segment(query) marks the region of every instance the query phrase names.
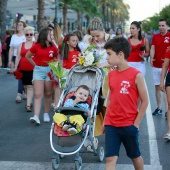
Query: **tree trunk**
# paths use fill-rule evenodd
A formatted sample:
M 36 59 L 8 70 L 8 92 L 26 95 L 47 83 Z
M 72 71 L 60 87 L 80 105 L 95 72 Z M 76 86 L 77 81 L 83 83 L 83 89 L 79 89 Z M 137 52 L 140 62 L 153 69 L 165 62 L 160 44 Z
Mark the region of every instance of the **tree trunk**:
M 44 5 L 44 0 L 38 0 L 38 31 L 40 32 L 44 27 L 44 10 L 45 12 Z
M 8 0 L 0 0 L 0 15 L 1 13 L 0 22 L 0 39 L 2 40 L 5 35 L 6 29 L 6 16 L 7 4 Z
M 83 22 L 82 24 L 83 21 L 81 19 L 81 12 L 79 11 L 78 10 L 77 14 L 78 28 L 76 29 L 81 30 L 82 30 L 82 26 Z
M 67 33 L 67 4 L 64 4 L 63 9 L 63 32 L 65 36 Z
M 103 22 L 104 27 L 106 30 L 106 21 L 105 8 L 105 1 L 102 5 L 102 10 Z

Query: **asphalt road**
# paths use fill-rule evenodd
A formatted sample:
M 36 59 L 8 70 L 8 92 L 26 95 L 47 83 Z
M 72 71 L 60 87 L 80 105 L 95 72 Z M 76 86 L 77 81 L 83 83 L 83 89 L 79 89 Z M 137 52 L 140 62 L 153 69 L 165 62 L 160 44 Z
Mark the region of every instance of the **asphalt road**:
M 45 123 L 42 121 L 40 126 L 36 126 L 30 123 L 29 119 L 33 114 L 33 112 L 27 113 L 24 107 L 27 101 L 23 101 L 19 104 L 15 103 L 15 99 L 17 90 L 17 82 L 13 76 L 8 74 L 4 71 L 0 70 L 0 139 L 0 170 L 10 170 L 15 169 L 22 170 L 51 170 L 51 161 L 50 132 L 51 125 L 52 121 L 49 123 Z M 151 69 L 148 63 L 146 62 L 147 71 L 146 76 L 146 82 L 148 89 L 150 100 L 150 104 L 147 110 L 146 115 L 143 120 L 140 129 L 140 146 L 145 165 L 145 170 L 170 170 L 170 142 L 168 143 L 163 140 L 163 136 L 166 132 L 167 128 L 166 120 L 163 115 L 156 116 L 152 117 L 151 113 L 156 107 L 156 103 L 154 95 L 154 88 L 153 84 L 152 79 Z M 83 160 L 83 170 L 94 169 L 99 169 L 103 170 L 105 165 L 105 160 L 99 164 L 97 157 L 92 154 L 88 153 L 81 153 L 80 155 Z M 129 170 L 133 169 L 132 163 L 130 159 L 126 157 L 125 149 L 121 146 L 120 156 L 118 160 L 117 170 Z M 74 164 L 72 156 L 67 156 L 61 160 L 59 169 L 71 170 L 74 169 Z M 99 143 L 104 146 L 104 136 L 99 136 Z M 52 107 L 51 110 L 50 115 L 51 119 L 54 113 Z M 40 119 L 41 121 L 44 114 L 41 114 Z M 42 107 L 42 113 L 44 112 Z

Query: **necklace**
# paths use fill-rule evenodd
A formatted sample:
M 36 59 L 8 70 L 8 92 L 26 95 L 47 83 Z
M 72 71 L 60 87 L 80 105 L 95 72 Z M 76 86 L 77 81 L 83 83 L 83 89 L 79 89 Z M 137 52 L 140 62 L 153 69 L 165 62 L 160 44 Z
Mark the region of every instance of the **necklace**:
M 94 48 L 99 49 L 104 49 L 105 42 L 101 43 L 103 44 L 96 43 L 96 47 Z

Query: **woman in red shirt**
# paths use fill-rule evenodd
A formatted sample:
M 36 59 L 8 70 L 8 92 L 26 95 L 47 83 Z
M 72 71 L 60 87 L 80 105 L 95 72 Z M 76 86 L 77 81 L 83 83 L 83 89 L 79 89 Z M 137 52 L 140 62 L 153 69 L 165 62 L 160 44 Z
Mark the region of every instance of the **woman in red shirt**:
M 47 73 L 50 72 L 50 66 L 49 68 L 48 63 L 52 60 L 56 60 L 57 54 L 57 50 L 56 46 L 52 44 L 53 38 L 53 31 L 49 28 L 43 28 L 40 33 L 36 44 L 27 52 L 26 57 L 29 62 L 34 66 L 33 74 L 33 78 L 34 94 L 34 116 L 30 118 L 30 122 L 34 123 L 39 126 L 40 122 L 39 117 L 41 109 L 42 99 L 44 94 L 44 122 L 50 122 L 49 112 L 50 110 L 52 98 L 52 83 Z M 34 55 L 34 61 L 30 58 Z
M 141 28 L 141 23 L 136 21 L 133 21 L 130 26 L 130 31 L 131 35 L 129 39 L 128 37 L 128 40 L 131 46 L 131 50 L 130 55 L 127 60 L 128 61 L 128 65 L 137 69 L 141 72 L 144 77 L 146 72 L 144 60 L 145 57 L 149 57 L 149 53 L 150 49 L 149 47 L 149 43 L 147 39 L 142 37 Z
M 79 55 L 81 51 L 79 47 L 78 46 L 78 37 L 74 34 L 67 34 L 64 38 L 62 45 L 63 49 L 61 49 L 61 56 L 63 64 L 63 67 L 67 70 L 69 71 L 71 68 L 72 67 L 76 64 L 77 64 L 78 60 L 78 55 Z
M 23 75 L 21 79 L 22 79 L 23 86 L 24 85 L 27 96 L 27 100 L 26 109 L 28 112 L 32 111 L 31 104 L 32 104 L 33 94 L 33 86 L 32 82 L 33 72 L 33 65 L 30 64 L 25 57 L 26 54 L 35 43 L 33 42 L 32 38 L 34 34 L 34 28 L 29 26 L 28 26 L 24 28 L 24 33 L 26 38 L 26 42 L 21 43 L 18 47 L 17 52 L 17 56 L 15 62 L 15 67 L 14 71 L 16 71 L 19 66 L 20 71 Z
M 54 39 L 54 43 L 55 43 L 57 48 L 58 48 L 60 47 L 62 43 L 63 37 L 61 34 L 61 30 L 58 24 L 56 23 L 52 23 L 52 22 L 48 25 L 48 29 L 49 28 L 53 30 Z M 60 86 L 54 86 L 53 89 L 53 100 L 52 105 L 54 108 L 54 110 L 57 106 L 61 93 L 62 90 L 58 87 Z M 58 58 L 60 57 L 58 53 Z

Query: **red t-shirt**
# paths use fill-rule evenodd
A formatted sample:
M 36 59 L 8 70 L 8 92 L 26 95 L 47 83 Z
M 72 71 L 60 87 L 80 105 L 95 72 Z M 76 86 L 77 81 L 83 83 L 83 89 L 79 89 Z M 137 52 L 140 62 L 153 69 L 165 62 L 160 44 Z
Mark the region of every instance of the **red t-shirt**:
M 58 51 L 57 53 L 57 48 L 54 46 L 49 46 L 45 48 L 42 48 L 40 44 L 38 43 L 36 44 L 35 45 L 31 47 L 30 52 L 34 54 L 34 63 L 35 61 L 36 65 L 41 66 L 48 66 L 48 62 L 49 62 L 55 58 L 53 57 L 57 57 Z
M 65 58 L 63 61 L 63 67 L 67 69 L 69 69 L 74 66 L 77 62 L 78 60 L 78 56 L 80 52 L 76 50 L 72 51 L 69 51 L 68 54 L 68 59 L 66 60 Z
M 138 103 L 139 95 L 137 87 L 135 81 L 137 74 L 140 73 L 139 71 L 134 68 L 131 67 L 123 71 L 119 72 L 118 73 L 117 69 L 114 70 L 109 72 L 108 76 L 109 80 L 110 96 L 110 100 L 107 113 L 105 117 L 105 125 L 109 125 L 117 127 L 121 127 L 133 125 L 138 113 Z
M 141 42 L 141 43 L 136 45 L 132 45 L 130 41 L 130 38 L 128 38 L 128 40 L 131 46 L 131 51 L 129 56 L 127 60 L 129 62 L 141 62 L 142 60 L 142 59 L 139 55 L 142 51 L 141 52 L 140 47 L 144 45 L 145 44 L 144 39 L 144 37 Z
M 30 50 L 30 48 L 28 49 L 25 48 L 25 42 L 23 42 L 21 47 L 21 51 L 20 56 L 21 54 L 21 59 L 19 65 L 20 70 L 28 71 L 32 71 L 34 69 L 33 65 L 29 63 L 27 59 L 25 57 L 26 53 Z M 34 42 L 33 42 L 32 46 L 36 43 Z
M 161 59 L 164 59 L 166 50 L 167 47 L 170 46 L 170 32 L 167 32 L 163 37 L 160 33 L 158 34 L 154 34 L 153 36 L 151 45 L 154 45 L 155 47 L 155 54 L 154 58 L 155 60 L 153 62 L 153 66 L 157 68 L 162 68 L 163 60 Z

